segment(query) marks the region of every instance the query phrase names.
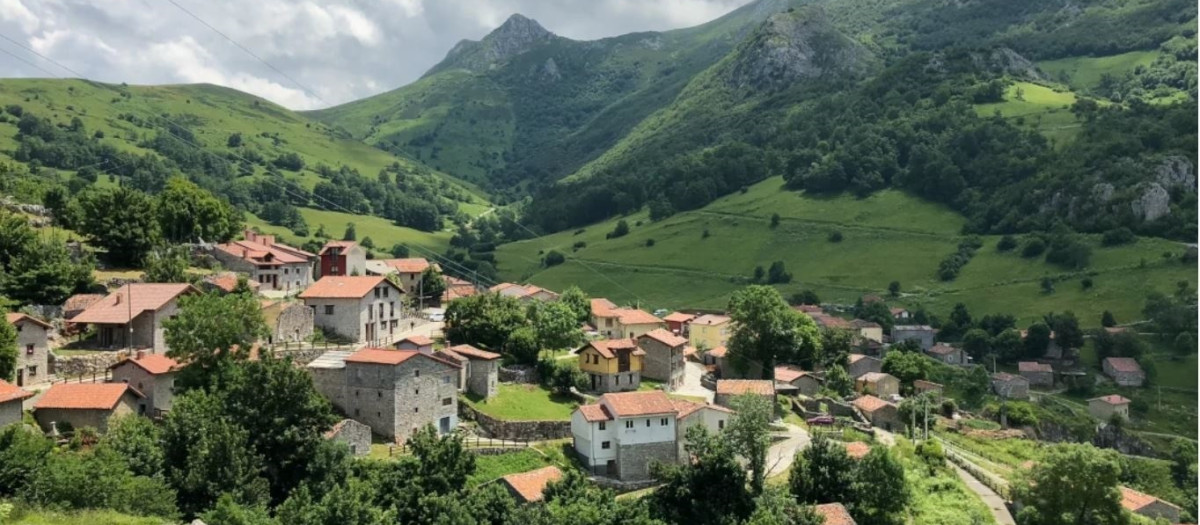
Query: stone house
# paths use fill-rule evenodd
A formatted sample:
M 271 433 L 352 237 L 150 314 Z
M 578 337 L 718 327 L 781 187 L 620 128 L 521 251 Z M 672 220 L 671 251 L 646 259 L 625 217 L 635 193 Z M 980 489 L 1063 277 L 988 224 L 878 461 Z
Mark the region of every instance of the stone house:
M 879 372 L 872 372 L 863 375 L 855 379 L 855 391 L 861 394 L 871 394 L 884 399 L 890 399 L 900 394 L 900 380 L 890 374 Z
M 48 323 L 23 313 L 6 313 L 6 322 L 14 327 L 17 333 L 17 359 L 15 367 L 16 386 L 24 386 L 44 382 L 50 379 L 49 360 L 49 337 L 53 327 Z
M 601 396 L 596 404 L 580 405 L 572 415 L 571 424 L 574 450 L 591 472 L 625 481 L 638 481 L 650 479 L 650 466 L 653 462 L 674 463 L 679 461 L 679 425 L 716 424 L 708 429 L 715 433 L 725 426 L 725 418 L 712 414 L 728 414 L 720 411 L 712 413 L 698 409 L 688 412 L 681 419 L 679 408 L 663 391 L 608 393 Z
M 883 343 L 883 326 L 875 322 L 859 319 L 854 319 L 849 322 L 851 329 L 855 330 L 858 338 L 867 340 L 879 343 Z
M 1029 380 L 1023 377 L 1003 372 L 998 372 L 991 375 L 993 391 L 999 396 L 1010 399 L 1028 399 Z
M 562 479 L 564 473 L 557 467 L 552 465 L 530 471 L 506 475 L 500 478 L 501 482 L 518 503 L 529 503 L 543 500 L 543 492 L 548 484 Z
M 63 319 L 66 321 L 72 321 L 74 317 L 85 310 L 93 304 L 105 298 L 105 294 L 76 294 L 67 298 L 62 306 L 63 310 Z
M 448 433 L 457 427 L 457 381 L 460 365 L 441 356 L 417 351 L 380 348 L 365 348 L 353 353 L 328 352 L 308 365 L 318 391 L 330 399 L 334 406 L 351 418 L 368 425 L 373 432 L 400 443 L 405 443 L 414 431 L 426 425 L 433 425 L 440 435 Z
M 319 260 L 319 277 L 334 276 L 367 276 L 366 257 L 366 249 L 353 241 L 335 241 L 331 240 L 326 243 L 318 254 Z
M 726 346 L 719 346 L 709 350 L 703 354 L 702 362 L 708 370 L 718 377 L 722 377 L 731 372 L 730 365 L 727 355 L 728 351 Z
M 849 320 L 822 312 L 816 312 L 808 314 L 820 328 L 831 330 L 842 330 L 854 332 L 855 330 Z
M 475 295 L 478 291 L 475 285 L 468 281 L 447 275 L 442 275 L 446 285 L 446 289 L 443 294 L 441 302 L 444 304 L 456 299 Z
M 149 349 L 154 353 L 165 353 L 167 349 L 162 321 L 175 316 L 179 309 L 179 298 L 185 294 L 199 293 L 199 290 L 189 284 L 179 283 L 128 283 L 87 308 L 72 319 L 73 323 L 94 325 L 97 330 L 97 345 L 103 348 L 140 348 Z
M 1137 491 L 1125 486 L 1120 486 L 1122 507 L 1132 513 L 1154 519 L 1163 518 L 1169 523 L 1179 523 L 1181 519 L 1181 508 L 1175 505 L 1150 495 Z
M 23 417 L 23 401 L 35 395 L 34 393 L 25 390 L 4 380 L 0 379 L 0 429 L 8 425 L 21 422 Z
M 436 271 L 440 271 L 437 265 L 431 265 L 426 258 L 395 258 L 375 260 L 368 262 L 368 273 L 383 275 L 393 275 L 397 278 L 402 289 L 413 296 L 417 296 L 421 290 L 422 278 L 425 271 L 431 267 Z M 380 268 L 372 268 L 373 265 Z
M 324 434 L 325 439 L 347 444 L 351 455 L 356 456 L 364 456 L 369 454 L 372 442 L 372 432 L 370 426 L 348 418 L 340 421 Z
M 727 316 L 711 314 L 706 314 L 693 319 L 688 326 L 688 335 L 690 344 L 699 349 L 710 350 L 726 346 L 729 338 L 733 332 L 731 319 Z
M 1145 380 L 1145 374 L 1139 364 L 1135 359 L 1127 357 L 1109 357 L 1102 360 L 1102 366 L 1104 373 L 1110 377 L 1120 386 L 1141 387 Z
M 264 318 L 270 332 L 266 342 L 270 344 L 293 343 L 307 341 L 312 337 L 314 330 L 314 310 L 302 303 L 294 301 L 262 300 L 260 304 Z
M 914 381 L 913 385 L 914 387 L 914 391 L 918 394 L 930 392 L 934 393 L 938 397 L 940 398 L 944 390 L 944 386 L 941 384 L 919 379 Z
M 412 335 L 399 340 L 393 345 L 396 349 L 405 350 L 414 350 L 429 353 L 433 351 L 433 347 L 434 341 L 426 335 Z
M 803 370 L 798 367 L 791 365 L 780 365 L 775 367 L 774 372 L 774 379 L 777 384 L 785 384 L 796 388 L 798 394 L 812 397 L 818 393 L 823 383 L 823 379 L 819 376 L 811 372 Z
M 310 285 L 313 280 L 313 271 L 317 256 L 308 252 L 276 242 L 276 236 L 256 233 L 252 230 L 244 230 L 244 239 L 216 245 L 211 253 L 226 268 L 235 272 L 248 274 L 251 281 L 259 284 L 260 290 L 282 291 L 286 293 L 295 293 Z
M 775 393 L 774 382 L 770 380 L 726 379 L 716 381 L 716 392 L 714 401 L 717 405 L 733 409 L 733 400 L 739 396 L 749 394 L 761 396 L 774 406 L 775 402 Z
M 400 319 L 404 317 L 404 292 L 392 282 L 381 276 L 325 276 L 298 296 L 314 312 L 314 325 L 336 333 L 355 341 L 377 343 L 396 333 Z
M 662 381 L 668 390 L 673 390 L 682 386 L 684 379 L 685 358 L 684 354 L 689 340 L 659 327 L 642 335 L 637 338 L 637 346 L 644 352 L 642 377 Z
M 198 286 L 203 290 L 209 292 L 215 292 L 226 294 L 234 292 L 237 288 L 238 283 L 242 276 L 242 274 L 227 271 L 210 274 L 203 277 Z M 247 278 L 246 285 L 252 292 L 257 293 L 261 286 L 259 282 Z
M 822 519 L 822 525 L 857 525 L 857 523 L 850 514 L 844 505 L 840 503 L 827 503 L 814 506 L 815 511 Z
M 933 347 L 936 332 L 933 328 L 927 325 L 896 325 L 892 327 L 891 336 L 892 343 L 899 343 L 910 340 L 915 340 L 923 351 L 928 351 Z
M 1052 365 L 1031 361 L 1022 361 L 1018 363 L 1018 369 L 1019 375 L 1025 378 L 1029 381 L 1030 386 L 1039 387 L 1053 387 L 1054 383 L 1054 371 Z
M 553 301 L 559 299 L 559 294 L 549 290 L 533 285 L 523 285 L 505 282 L 492 286 L 489 291 L 503 296 L 515 298 L 523 302 L 540 301 Z
M 852 403 L 872 425 L 888 431 L 899 430 L 903 428 L 903 423 L 900 419 L 897 405 L 871 395 L 864 395 L 855 399 Z
M 690 322 L 698 316 L 681 312 L 673 312 L 662 318 L 667 325 L 667 330 L 675 334 L 681 335 L 687 337 Z
M 66 430 L 64 423 L 75 429 L 91 427 L 104 434 L 107 430 L 109 421 L 115 417 L 137 414 L 141 413 L 143 395 L 131 386 L 124 383 L 60 383 L 52 386 L 34 403 L 34 417 L 43 431 L 50 431 L 55 424 L 60 432 Z
M 459 388 L 486 399 L 496 396 L 498 392 L 498 371 L 501 360 L 501 354 L 485 351 L 466 344 L 450 346 L 440 351 L 449 357 L 458 361 L 463 368 L 459 377 Z
M 176 361 L 161 354 L 150 354 L 140 351 L 132 358 L 125 358 L 109 367 L 113 383 L 125 383 L 133 387 L 144 396 L 139 401 L 138 412 L 149 416 L 160 417 L 171 410 L 174 396 L 174 380 L 180 365 Z
M 639 389 L 646 351 L 638 347 L 636 339 L 609 339 L 589 342 L 574 352 L 579 355 L 578 367 L 590 377 L 590 390 L 598 392 L 615 392 Z
M 862 354 L 855 354 L 853 353 L 849 355 L 849 366 L 847 370 L 848 374 L 852 379 L 856 379 L 868 373 L 878 373 L 882 371 L 882 361 L 875 357 Z
M 667 327 L 666 323 L 661 319 L 647 312 L 637 309 L 617 307 L 614 303 L 602 298 L 591 299 L 591 316 L 589 320 L 599 333 L 608 338 L 613 339 L 625 338 L 634 339 L 653 330 Z
M 967 355 L 961 348 L 942 343 L 936 343 L 925 353 L 939 362 L 950 365 L 959 366 L 968 364 Z
M 1090 416 L 1105 422 L 1110 421 L 1114 414 L 1119 416 L 1125 420 L 1129 420 L 1129 408 L 1131 400 L 1122 396 L 1114 394 L 1093 398 L 1088 400 L 1088 411 Z

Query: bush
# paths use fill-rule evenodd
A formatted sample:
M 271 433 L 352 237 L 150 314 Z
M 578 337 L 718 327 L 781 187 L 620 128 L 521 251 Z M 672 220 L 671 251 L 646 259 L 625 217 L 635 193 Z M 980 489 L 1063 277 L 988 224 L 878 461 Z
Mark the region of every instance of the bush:
M 1023 247 L 1021 252 L 1021 256 L 1027 258 L 1031 258 L 1039 256 L 1046 251 L 1046 244 L 1042 239 L 1035 237 L 1028 239 Z
M 1081 280 L 1081 285 L 1084 290 L 1092 289 L 1094 283 L 1091 277 L 1086 277 Z
M 791 281 L 792 275 L 786 271 L 785 264 L 781 261 L 775 261 L 770 266 L 767 272 L 767 283 L 772 284 L 787 283 Z
M 1016 248 L 1018 243 L 1014 237 L 1010 235 L 1005 235 L 998 241 L 997 246 L 997 250 L 1001 252 L 1007 252 L 1012 250 Z
M 943 416 L 947 418 L 952 418 L 955 413 L 956 413 L 958 408 L 957 405 L 953 399 L 945 399 L 942 403 L 940 409 Z
M 702 239 L 706 239 L 710 237 L 711 236 L 710 232 L 708 228 L 705 228 L 702 233 Z
M 781 219 L 780 215 L 778 213 L 774 213 L 771 218 L 770 223 L 770 227 L 773 229 L 779 226 Z
M 573 247 L 573 251 L 578 251 L 578 250 L 586 247 L 587 243 L 584 241 L 578 241 L 573 244 L 572 249 Z
M 551 267 L 559 265 L 565 262 L 565 256 L 561 253 L 555 250 L 552 250 L 546 254 L 543 259 L 543 263 L 545 267 Z
M 843 240 L 843 234 L 839 231 L 834 231 L 829 234 L 828 238 L 828 242 L 839 243 Z
M 1125 227 L 1105 231 L 1102 238 L 1102 245 L 1107 246 L 1113 246 L 1131 243 L 1136 241 L 1136 237 L 1130 229 Z
M 629 233 L 630 229 L 627 222 L 623 219 L 618 221 L 613 231 L 606 234 L 606 239 L 613 239 L 625 236 Z
M 645 246 L 648 247 L 653 247 L 655 244 L 655 240 L 652 238 L 650 238 L 645 241 Z

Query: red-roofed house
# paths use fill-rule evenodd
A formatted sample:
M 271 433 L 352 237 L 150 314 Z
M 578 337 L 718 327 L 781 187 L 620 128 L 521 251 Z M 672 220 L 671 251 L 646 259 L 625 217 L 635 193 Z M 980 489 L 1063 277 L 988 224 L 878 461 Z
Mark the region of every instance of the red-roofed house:
M 560 480 L 564 475 L 558 467 L 552 465 L 530 471 L 503 476 L 501 479 L 512 496 L 520 503 L 536 502 L 542 500 L 545 488 L 551 482 Z
M 1180 520 L 1181 508 L 1175 505 L 1150 495 L 1137 491 L 1125 486 L 1120 486 L 1122 508 L 1123 507 L 1133 513 L 1153 519 L 1164 518 L 1170 523 L 1178 523 Z
M 639 348 L 636 340 L 632 339 L 593 340 L 573 352 L 579 355 L 578 367 L 590 376 L 590 390 L 598 392 L 615 392 L 639 389 L 646 351 Z
M 777 383 L 787 384 L 796 388 L 799 394 L 807 396 L 813 396 L 819 391 L 823 381 L 821 377 L 809 371 L 805 371 L 796 365 L 777 365 L 774 370 L 774 378 Z
M 139 413 L 149 414 L 158 417 L 171 410 L 174 393 L 174 380 L 180 365 L 174 360 L 161 354 L 149 354 L 140 351 L 132 358 L 126 358 L 110 366 L 112 381 L 129 384 L 145 396 L 139 402 Z
M 1112 394 L 1091 399 L 1088 400 L 1088 410 L 1090 415 L 1102 421 L 1110 421 L 1115 414 L 1127 420 L 1129 419 L 1129 407 L 1132 400 L 1116 394 Z
M 967 360 L 966 353 L 960 348 L 942 343 L 936 343 L 926 352 L 929 356 L 943 363 L 951 365 L 967 365 Z
M 637 339 L 637 346 L 644 351 L 642 377 L 662 381 L 669 391 L 682 386 L 684 380 L 685 366 L 684 352 L 688 344 L 688 340 L 665 329 L 659 328 L 641 335 Z
M 49 323 L 23 313 L 6 313 L 6 322 L 14 327 L 17 333 L 17 360 L 15 370 L 17 386 L 22 386 L 47 380 L 49 376 L 49 338 L 52 327 Z
M 129 347 L 150 349 L 155 353 L 165 353 L 167 349 L 162 321 L 177 314 L 179 298 L 183 295 L 200 292 L 190 284 L 172 283 L 129 283 L 89 307 L 72 319 L 72 323 L 91 324 L 97 328 L 97 342 L 100 347 L 115 348 Z
M 220 293 L 231 293 L 235 290 L 242 275 L 235 272 L 226 271 L 211 274 L 204 277 L 198 285 L 206 291 L 216 291 Z M 247 287 L 253 292 L 257 292 L 261 287 L 260 283 L 255 280 L 251 280 L 247 279 Z
M 334 276 L 351 276 L 356 275 L 361 276 L 366 275 L 366 249 L 353 241 L 339 241 L 331 240 L 324 245 L 318 255 L 320 261 L 319 266 L 319 277 Z
M 70 322 L 77 315 L 93 304 L 104 299 L 105 294 L 76 294 L 67 298 L 63 305 L 63 319 Z
M 403 443 L 419 428 L 431 424 L 443 435 L 457 427 L 457 380 L 461 365 L 441 354 L 383 348 L 365 348 L 348 355 L 344 352 L 328 352 L 309 365 L 317 390 L 330 399 L 334 406 L 354 420 L 367 424 L 376 433 Z
M 404 291 L 383 276 L 325 276 L 300 294 L 299 298 L 314 311 L 314 325 L 321 327 L 357 341 L 377 342 L 397 332 L 400 319 L 404 317 Z
M 852 403 L 873 426 L 881 427 L 889 431 L 902 429 L 903 423 L 900 419 L 897 406 L 872 395 L 864 395 L 855 399 Z
M 64 423 L 75 429 L 91 427 L 102 433 L 106 432 L 109 420 L 114 417 L 140 413 L 140 401 L 144 396 L 130 385 L 123 383 L 61 383 L 51 386 L 34 405 L 34 416 L 43 431 L 50 431 L 51 427 L 57 423 L 59 431 L 65 431 Z
M 551 301 L 556 300 L 560 297 L 558 293 L 533 285 L 524 285 L 506 282 L 492 286 L 488 291 L 507 297 L 512 297 L 524 302 L 535 301 Z
M 442 297 L 442 303 L 444 304 L 455 299 L 472 296 L 478 292 L 477 288 L 471 282 L 444 274 L 443 278 L 446 285 L 446 289 Z
M 498 374 L 501 354 L 485 351 L 466 344 L 449 346 L 441 350 L 442 353 L 455 360 L 463 367 L 459 382 L 459 388 L 486 398 L 497 396 Z
M 618 307 L 606 299 L 598 298 L 592 300 L 591 324 L 603 335 L 610 338 L 636 338 L 655 329 L 666 328 L 666 323 L 661 319 L 647 312 L 637 309 Z
M 22 422 L 23 414 L 23 401 L 33 396 L 34 393 L 25 390 L 17 386 L 0 379 L 0 429 L 10 424 Z
M 900 380 L 890 374 L 879 372 L 872 372 L 863 375 L 855 379 L 855 390 L 860 393 L 868 393 L 885 399 L 889 399 L 899 394 L 900 390 Z
M 688 325 L 697 315 L 680 312 L 673 312 L 662 318 L 667 325 L 667 329 L 673 333 L 686 336 L 688 331 Z
M 739 396 L 748 394 L 761 396 L 770 401 L 774 406 L 775 398 L 774 382 L 770 380 L 726 379 L 721 379 L 716 382 L 715 404 L 732 408 L 733 400 Z
M 822 525 L 858 525 L 844 506 L 840 503 L 817 504 L 814 508 L 817 514 L 823 518 Z
M 401 287 L 409 294 L 417 294 L 420 289 L 423 273 L 432 267 L 435 272 L 440 272 L 440 268 L 435 264 L 431 264 L 426 258 L 394 258 L 371 261 L 368 265 L 374 264 L 383 270 L 382 275 L 396 275 L 399 279 Z
M 433 351 L 434 340 L 429 337 L 424 335 L 412 335 L 399 340 L 393 346 L 398 349 L 403 350 L 414 350 L 429 353 Z
M 1102 366 L 1104 373 L 1109 376 L 1120 386 L 1128 386 L 1139 387 L 1145 382 L 1145 373 L 1135 359 L 1127 357 L 1111 357 L 1103 359 Z
M 658 390 L 603 394 L 596 404 L 580 406 L 572 415 L 571 425 L 575 451 L 593 473 L 617 478 L 624 481 L 646 480 L 650 478 L 649 467 L 653 460 L 670 463 L 679 462 L 679 425 L 706 424 L 713 433 L 721 430 L 729 416 L 728 411 L 706 405 L 674 401 Z
M 248 274 L 250 280 L 259 284 L 261 289 L 294 292 L 301 290 L 312 283 L 314 265 L 318 256 L 308 252 L 276 242 L 275 236 L 259 234 L 251 230 L 244 230 L 244 240 L 215 245 L 211 253 L 226 268 L 236 272 Z

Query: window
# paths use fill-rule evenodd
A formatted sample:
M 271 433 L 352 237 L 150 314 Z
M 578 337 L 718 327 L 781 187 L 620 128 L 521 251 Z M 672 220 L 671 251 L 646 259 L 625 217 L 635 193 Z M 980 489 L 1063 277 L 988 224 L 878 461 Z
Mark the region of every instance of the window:
M 420 377 L 420 370 L 418 369 L 419 370 L 414 370 L 414 377 Z
M 660 426 L 667 426 L 668 424 L 668 419 L 666 418 L 661 418 L 660 421 Z
M 382 393 L 381 391 L 377 391 L 377 398 L 382 398 Z
M 334 313 L 334 305 L 325 305 L 324 308 L 324 314 L 327 315 L 333 315 Z
M 601 448 L 607 450 L 611 448 L 611 442 L 609 441 L 603 441 L 601 445 Z
M 446 375 L 444 376 L 443 377 L 443 384 L 450 384 L 451 382 L 451 377 L 450 375 Z
M 381 292 L 380 288 L 375 288 L 374 291 L 374 297 L 376 298 L 380 298 L 381 294 Z
M 626 421 L 625 422 L 625 428 L 629 429 L 633 428 L 633 422 L 632 420 L 628 420 Z
M 725 427 L 725 420 L 719 420 L 718 422 L 718 426 L 719 430 L 723 430 Z
M 646 424 L 646 427 L 650 427 L 651 425 L 651 421 L 652 420 L 649 419 L 645 420 Z
M 599 430 L 606 430 L 606 422 L 600 421 L 598 426 Z
M 29 356 L 30 355 L 34 354 L 35 350 L 34 348 L 35 348 L 34 344 L 27 344 L 26 347 L 26 352 Z
M 331 274 L 335 274 L 334 275 L 338 274 L 339 270 L 339 267 L 335 265 L 331 267 Z
M 452 398 L 448 397 L 442 399 L 442 406 L 450 406 L 452 403 Z
M 395 317 L 395 311 L 394 302 L 389 302 L 389 317 Z
M 360 415 L 360 410 L 356 408 L 355 411 L 355 415 L 358 416 Z
M 386 287 L 384 287 L 382 293 L 384 298 L 389 297 L 389 289 Z
M 414 413 L 419 413 L 419 407 L 414 407 Z
M 36 376 L 37 374 L 37 367 L 36 365 L 32 365 L 28 367 L 28 375 L 31 376 Z
M 419 388 L 415 388 L 417 389 L 414 389 L 414 395 L 419 395 Z

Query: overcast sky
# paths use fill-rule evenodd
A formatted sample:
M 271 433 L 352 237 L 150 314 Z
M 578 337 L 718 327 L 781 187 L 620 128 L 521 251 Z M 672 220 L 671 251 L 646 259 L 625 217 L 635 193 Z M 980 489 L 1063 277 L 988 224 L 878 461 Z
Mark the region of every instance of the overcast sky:
M 167 0 L 0 0 L 0 35 L 19 42 L 21 46 L 0 37 L 0 77 L 49 77 L 26 60 L 58 76 L 76 76 L 20 47 L 26 46 L 91 79 L 115 83 L 148 84 L 208 82 L 250 92 L 294 109 L 313 109 L 345 102 L 398 87 L 416 79 L 461 39 L 479 39 L 516 12 L 534 19 L 556 34 L 577 39 L 592 39 L 638 31 L 689 27 L 715 18 L 750 0 L 172 0 L 304 86 L 274 71 L 193 18 Z

